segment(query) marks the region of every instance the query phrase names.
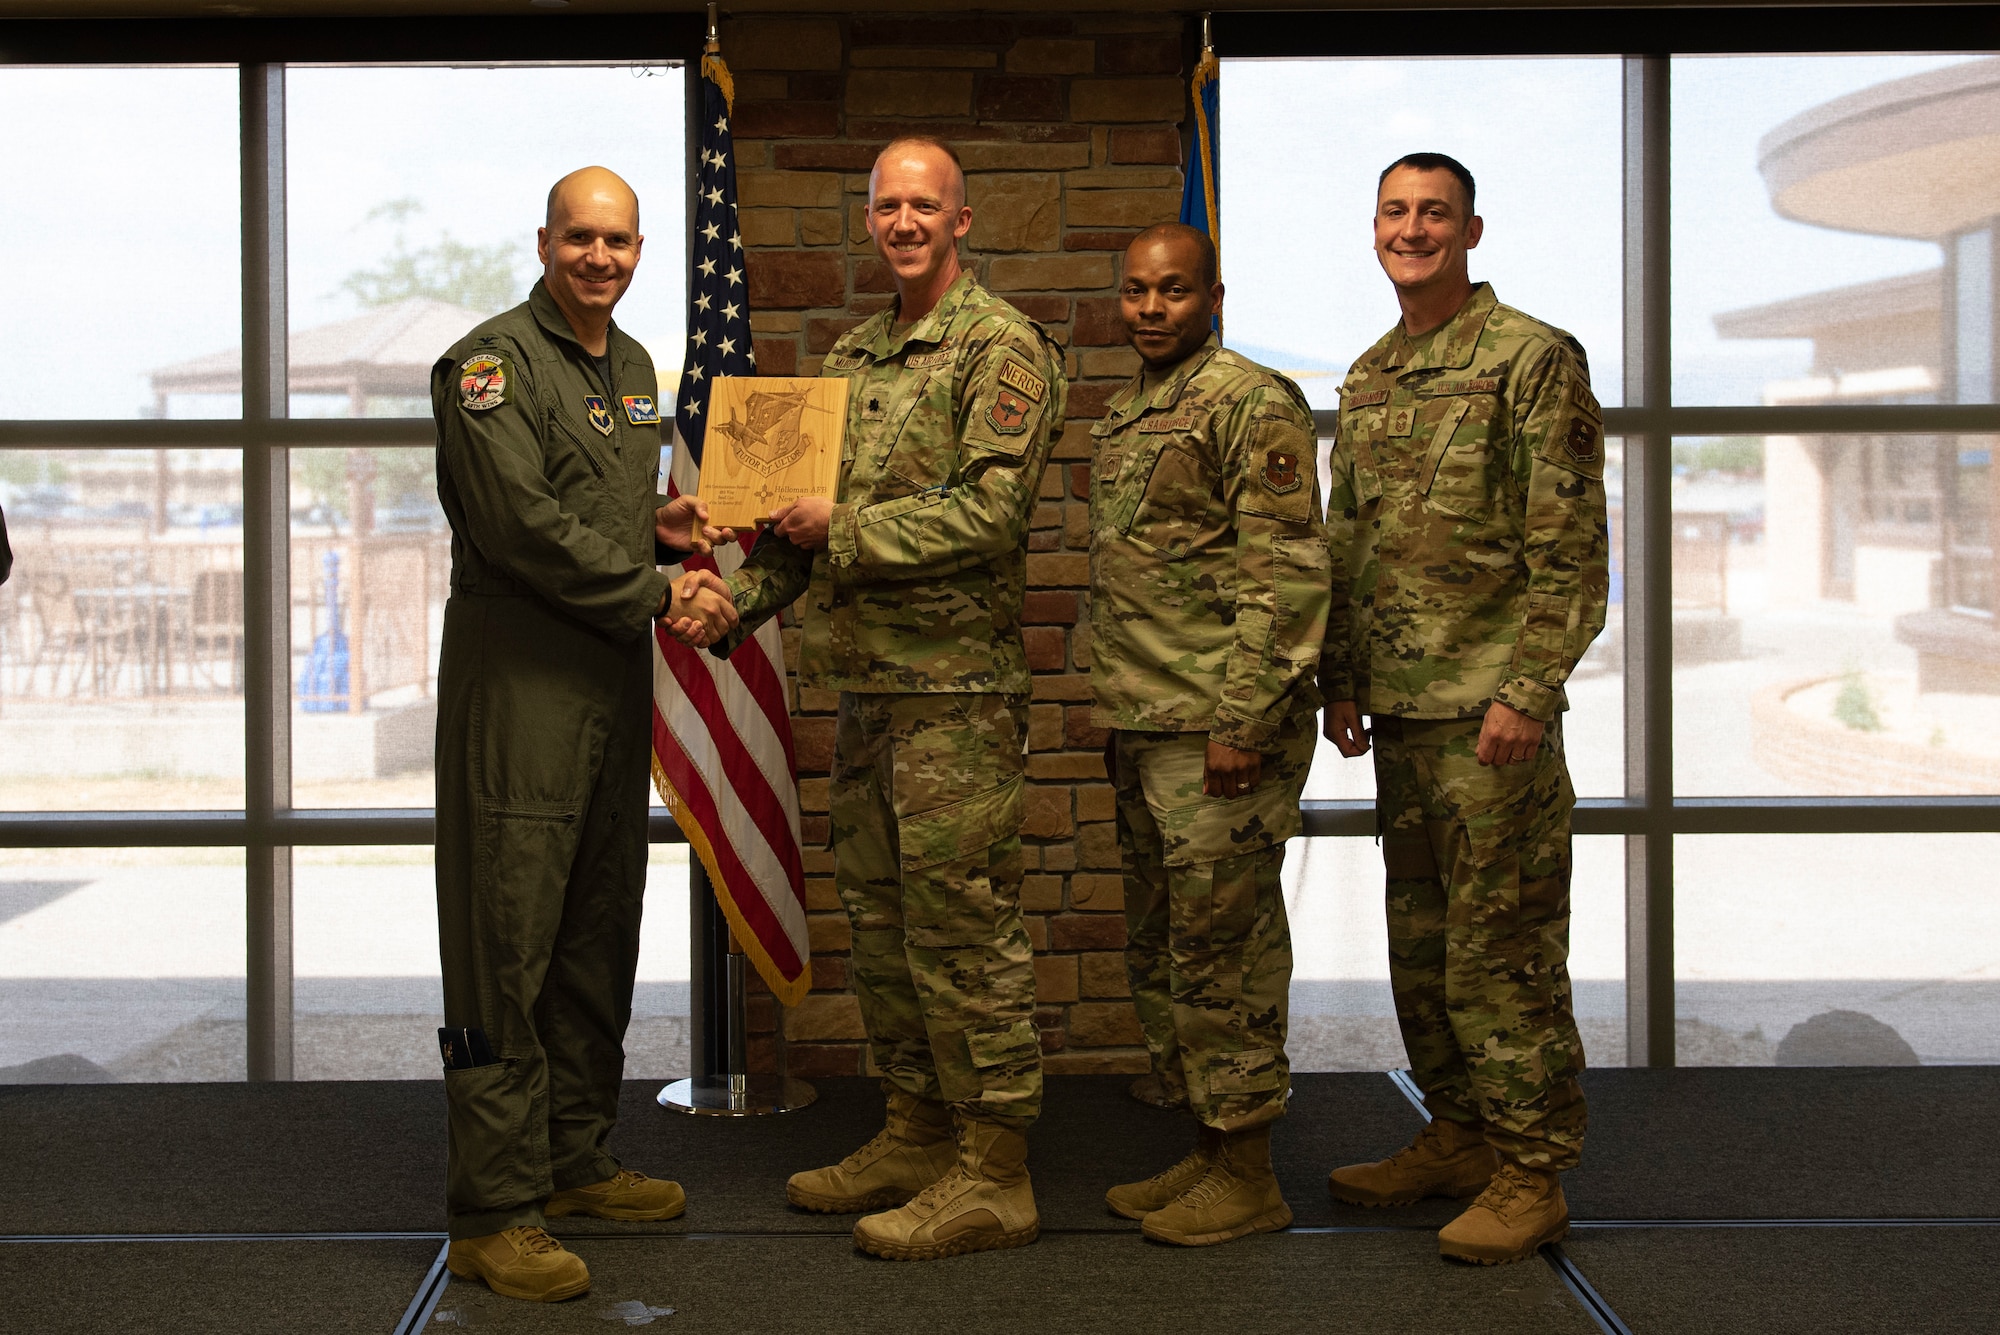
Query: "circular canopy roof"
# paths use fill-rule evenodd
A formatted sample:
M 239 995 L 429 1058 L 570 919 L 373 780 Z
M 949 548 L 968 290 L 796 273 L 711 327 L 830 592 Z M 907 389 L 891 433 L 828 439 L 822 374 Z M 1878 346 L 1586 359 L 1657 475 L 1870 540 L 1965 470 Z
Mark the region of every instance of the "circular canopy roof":
M 1971 62 L 1879 84 L 1823 104 L 1777 126 L 1759 144 L 1759 163 L 1777 212 L 1786 218 L 1826 227 L 1869 234 L 1937 240 L 2000 214 L 2000 57 Z

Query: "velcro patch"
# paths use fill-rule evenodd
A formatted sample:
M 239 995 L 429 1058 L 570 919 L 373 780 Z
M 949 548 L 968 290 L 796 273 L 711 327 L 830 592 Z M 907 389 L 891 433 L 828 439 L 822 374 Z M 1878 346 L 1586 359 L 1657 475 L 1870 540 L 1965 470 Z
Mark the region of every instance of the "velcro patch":
M 462 409 L 477 412 L 497 408 L 509 400 L 511 369 L 504 357 L 497 352 L 483 351 L 474 354 L 463 362 L 459 372 Z
M 987 415 L 988 420 L 995 430 L 1005 434 L 1017 434 L 1026 430 L 1029 417 L 1034 406 L 1010 389 L 1001 388 L 997 393 Z
M 1565 441 L 1565 449 L 1572 458 L 1580 463 L 1592 463 L 1598 459 L 1601 433 L 1598 423 L 1581 415 L 1572 417 Z
M 1342 404 L 1344 410 L 1348 410 L 1385 403 L 1390 398 L 1390 392 L 1385 390 L 1345 395 Z
M 1138 426 L 1140 433 L 1157 433 L 1180 432 L 1191 430 L 1196 422 L 1193 413 L 1185 413 L 1157 415 L 1140 419 Z
M 603 397 L 596 395 L 585 395 L 582 401 L 590 424 L 601 434 L 608 437 L 612 434 L 615 424 L 611 413 Z
M 917 354 L 906 357 L 904 363 L 905 369 L 920 370 L 949 364 L 955 358 L 955 351 L 949 342 L 930 352 Z
M 859 354 L 837 354 L 828 355 L 823 364 L 829 368 L 837 370 L 847 370 L 856 368 L 862 365 L 867 358 Z
M 1016 391 L 1030 402 L 1038 404 L 1046 397 L 1047 382 L 1040 376 L 1031 371 L 1017 361 L 1010 358 L 1003 361 L 998 377 L 1000 384 Z
M 629 423 L 635 426 L 646 425 L 658 425 L 660 421 L 659 410 L 652 396 L 636 395 L 621 396 L 623 405 Z
M 1431 395 L 1452 395 L 1493 393 L 1498 392 L 1501 382 L 1498 377 L 1481 377 L 1483 378 L 1438 381 L 1427 387 Z

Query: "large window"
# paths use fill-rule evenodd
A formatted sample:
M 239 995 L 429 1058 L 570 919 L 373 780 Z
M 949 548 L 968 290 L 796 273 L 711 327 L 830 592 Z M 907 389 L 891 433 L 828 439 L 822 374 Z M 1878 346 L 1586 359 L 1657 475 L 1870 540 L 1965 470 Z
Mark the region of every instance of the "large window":
M 1471 267 L 1501 298 L 1578 336 L 1607 412 L 1614 571 L 1608 628 L 1572 680 L 1565 739 L 1580 795 L 1571 972 L 1591 1061 L 1761 1065 L 1875 1060 L 1992 1061 L 1993 1004 L 1979 945 L 1923 951 L 1920 941 L 1989 941 L 1979 863 L 2000 812 L 2000 634 L 1995 625 L 1995 260 L 2000 202 L 1987 167 L 2000 125 L 2000 59 L 1959 54 L 1429 59 L 1275 58 L 1224 60 L 1221 192 L 1229 342 L 1298 378 L 1317 410 L 1332 410 L 1344 369 L 1399 318 L 1367 233 L 1378 171 L 1405 152 L 1446 151 L 1471 167 L 1486 228 Z M 1302 1068 L 1399 1061 L 1386 981 L 1379 855 L 1359 838 L 1310 838 L 1290 868 Z M 1308 829 L 1325 837 L 1371 831 L 1372 774 L 1323 745 L 1308 788 Z
M 413 64 L 152 68 L 0 67 L 1 170 L 0 237 L 14 257 L 0 359 L 0 494 L 17 560 L 0 602 L 0 997 L 12 1018 L 0 1043 L 0 1081 L 435 1077 L 439 995 L 431 856 L 436 676 L 450 539 L 437 499 L 428 381 L 432 362 L 480 320 L 523 301 L 539 270 L 534 241 L 551 183 L 591 162 L 617 169 L 640 194 L 646 254 L 618 319 L 671 375 L 679 363 L 685 293 L 686 137 L 681 67 L 615 64 Z M 683 1074 L 687 1048 L 687 857 L 678 846 L 656 847 L 631 1045 L 634 1075 Z

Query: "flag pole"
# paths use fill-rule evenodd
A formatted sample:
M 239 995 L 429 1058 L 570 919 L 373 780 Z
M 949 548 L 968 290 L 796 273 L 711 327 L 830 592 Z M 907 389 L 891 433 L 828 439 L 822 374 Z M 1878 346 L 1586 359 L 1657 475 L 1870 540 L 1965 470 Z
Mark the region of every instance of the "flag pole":
M 689 857 L 690 954 L 690 1077 L 669 1083 L 659 1091 L 656 1101 L 669 1110 L 701 1115 L 740 1117 L 782 1113 L 805 1107 L 817 1098 L 812 1084 L 788 1077 L 782 1033 L 774 1034 L 778 1071 L 768 1074 L 749 1073 L 746 990 L 752 963 L 727 919 L 702 857 Z M 716 3 L 707 4 L 706 57 L 720 56 Z M 699 112 L 699 79 L 690 86 L 690 109 Z M 699 114 L 690 114 L 690 131 L 696 131 Z

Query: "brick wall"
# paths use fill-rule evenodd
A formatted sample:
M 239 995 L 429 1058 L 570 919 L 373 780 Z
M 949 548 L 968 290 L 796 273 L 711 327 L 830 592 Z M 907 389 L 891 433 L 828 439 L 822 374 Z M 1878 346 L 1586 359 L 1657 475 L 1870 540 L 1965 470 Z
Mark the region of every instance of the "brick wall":
M 721 27 L 722 52 L 736 78 L 733 129 L 756 358 L 764 374 L 812 376 L 839 335 L 891 301 L 892 285 L 863 228 L 868 169 L 879 146 L 898 132 L 932 132 L 950 138 L 964 159 L 974 220 L 965 247 L 979 280 L 1047 327 L 1067 349 L 1070 418 L 1058 440 L 1031 523 L 1026 645 L 1034 676 L 1023 902 L 1037 955 L 1038 1021 L 1049 1071 L 1143 1071 L 1146 1061 L 1124 976 L 1122 901 L 1110 791 L 1101 763 L 1102 734 L 1088 725 L 1088 425 L 1138 363 L 1122 336 L 1114 291 L 1119 254 L 1139 227 L 1178 216 L 1189 47 L 1182 20 L 1172 16 L 981 13 L 961 16 L 742 17 Z M 813 993 L 783 1018 L 790 1071 L 800 1076 L 853 1074 L 865 1068 L 863 1032 L 848 976 L 848 928 L 833 887 L 831 852 L 808 851 L 805 863 L 813 949 Z M 806 690 L 794 702 L 806 845 L 824 849 L 834 694 Z M 758 998 L 752 1023 L 770 1021 L 769 998 Z M 787 629 L 787 657 L 796 657 L 797 630 Z

